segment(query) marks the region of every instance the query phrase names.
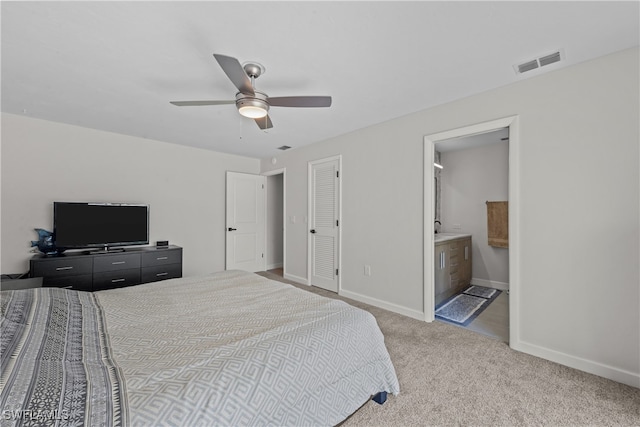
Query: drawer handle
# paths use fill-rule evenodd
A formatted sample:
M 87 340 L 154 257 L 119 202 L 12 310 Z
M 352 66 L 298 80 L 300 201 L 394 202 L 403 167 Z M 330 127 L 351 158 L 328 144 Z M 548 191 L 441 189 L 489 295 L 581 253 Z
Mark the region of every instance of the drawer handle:
M 112 279 L 111 282 L 113 283 L 122 282 L 123 282 L 127 279 L 121 278 L 119 279 Z
M 157 260 L 165 260 L 169 258 L 166 256 L 162 257 L 157 257 Z
M 74 268 L 73 266 L 69 266 L 65 267 L 57 267 L 56 270 L 59 271 L 66 270 L 70 270 Z
M 155 275 L 158 277 L 168 275 L 168 272 L 162 272 L 164 273 L 159 273 Z
M 127 262 L 125 261 L 118 261 L 116 262 L 112 262 L 112 265 L 117 265 L 124 264 Z

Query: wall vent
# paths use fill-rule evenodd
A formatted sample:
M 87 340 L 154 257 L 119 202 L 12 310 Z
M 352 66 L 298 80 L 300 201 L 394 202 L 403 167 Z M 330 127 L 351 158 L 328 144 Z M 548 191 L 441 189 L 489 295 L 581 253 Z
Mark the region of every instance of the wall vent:
M 290 149 L 292 147 L 285 145 L 278 147 L 279 150 L 284 150 L 282 151 Z
M 526 72 L 559 62 L 564 58 L 564 54 L 562 48 L 560 50 L 523 63 L 519 64 L 513 66 L 517 74 L 522 74 Z

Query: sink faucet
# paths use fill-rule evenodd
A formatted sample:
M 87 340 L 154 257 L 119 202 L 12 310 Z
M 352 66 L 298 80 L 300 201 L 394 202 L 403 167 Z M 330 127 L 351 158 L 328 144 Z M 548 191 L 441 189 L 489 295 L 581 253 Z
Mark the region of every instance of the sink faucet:
M 437 228 L 435 226 L 436 223 L 440 225 L 442 225 L 440 221 L 439 220 L 435 220 L 434 223 L 434 233 L 437 234 L 438 232 Z

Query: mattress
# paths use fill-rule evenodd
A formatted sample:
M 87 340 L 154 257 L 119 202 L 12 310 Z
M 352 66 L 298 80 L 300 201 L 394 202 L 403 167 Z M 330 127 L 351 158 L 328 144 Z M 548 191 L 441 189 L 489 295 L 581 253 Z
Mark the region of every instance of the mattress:
M 224 271 L 205 276 L 176 279 L 92 293 L 52 288 L 2 292 L 2 348 L 2 395 L 0 404 L 4 411 L 0 425 L 29 425 L 33 418 L 55 418 L 59 425 L 252 425 L 334 425 L 340 423 L 374 395 L 381 392 L 399 394 L 399 384 L 379 327 L 371 314 L 338 300 L 326 298 L 255 274 L 239 271 Z M 46 399 L 42 399 L 43 390 L 48 390 Z

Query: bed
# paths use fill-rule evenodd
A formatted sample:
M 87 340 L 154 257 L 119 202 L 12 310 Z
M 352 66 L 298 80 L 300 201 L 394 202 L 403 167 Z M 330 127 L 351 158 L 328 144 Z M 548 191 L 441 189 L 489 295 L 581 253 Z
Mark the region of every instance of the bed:
M 55 288 L 2 291 L 0 301 L 1 323 L 0 350 L 2 369 L 1 376 L 0 425 L 177 425 L 181 426 L 204 425 L 334 425 L 340 423 L 372 397 L 383 403 L 386 393 L 399 394 L 399 384 L 379 327 L 371 314 L 335 299 L 326 298 L 255 274 L 238 271 L 225 271 L 205 276 L 176 279 L 92 293 Z

